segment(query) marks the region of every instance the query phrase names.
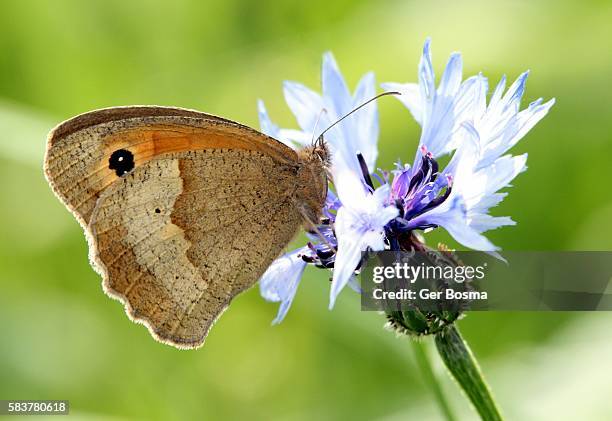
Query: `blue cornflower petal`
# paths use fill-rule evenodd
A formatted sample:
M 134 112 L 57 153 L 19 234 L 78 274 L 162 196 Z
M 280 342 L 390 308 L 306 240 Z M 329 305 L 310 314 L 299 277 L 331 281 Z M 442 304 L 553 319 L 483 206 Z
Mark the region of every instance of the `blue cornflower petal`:
M 369 249 L 377 251 L 385 248 L 385 225 L 399 214 L 399 210 L 394 206 L 387 205 L 390 195 L 390 187 L 386 184 L 380 187 L 372 193 L 366 191 L 360 176 L 350 171 L 334 173 L 334 182 L 342 205 L 337 213 L 335 223 L 335 233 L 338 244 L 330 294 L 330 310 L 334 305 L 338 294 L 345 287 L 361 260 L 361 253 Z
M 347 86 L 336 62 L 331 52 L 327 52 L 323 55 L 322 72 L 321 78 L 322 80 L 322 88 L 323 94 L 326 104 L 335 113 L 335 119 L 351 110 L 352 103 L 352 98 Z
M 474 228 L 477 232 L 481 233 L 490 230 L 498 228 L 502 226 L 507 226 L 516 225 L 516 222 L 509 217 L 495 217 L 484 213 L 480 213 L 476 215 L 471 217 L 470 222 L 470 227 Z
M 309 251 L 308 247 L 303 247 L 284 255 L 275 260 L 266 271 L 261 278 L 259 283 L 261 296 L 268 301 L 281 303 L 276 317 L 272 323 L 277 324 L 283 320 L 291 305 L 295 295 L 303 273 L 307 263 L 300 257 Z
M 260 98 L 257 102 L 259 122 L 260 122 L 260 128 L 263 133 L 267 135 L 278 139 L 280 130 L 278 126 L 273 123 L 270 119 L 266 108 L 263 101 Z
M 361 153 L 370 172 L 376 171 L 376 162 L 378 154 L 377 141 L 379 134 L 379 128 L 378 107 L 375 102 L 369 104 L 358 112 L 358 114 L 351 116 L 354 126 L 353 135 L 357 135 L 356 140 L 357 152 Z M 357 86 L 353 99 L 351 109 L 353 109 L 364 103 L 376 95 L 376 83 L 374 74 L 370 72 L 362 77 Z M 352 151 L 354 156 L 356 151 Z
M 421 97 L 419 85 L 415 83 L 403 83 L 387 82 L 380 85 L 386 91 L 393 91 L 400 92 L 401 95 L 397 96 L 397 99 L 405 105 L 411 113 L 416 122 L 422 125 L 423 103 Z
M 462 62 L 461 53 L 452 53 L 449 59 L 438 88 L 437 94 L 441 96 L 454 96 L 457 92 L 462 81 Z
M 424 45 L 422 54 L 419 65 L 419 70 L 418 75 L 421 97 L 423 101 L 431 101 L 435 93 L 435 76 L 432 63 L 430 46 L 431 42 L 431 38 L 427 38 Z
M 305 133 L 300 131 L 280 128 L 275 124 L 270 119 L 264 104 L 262 100 L 258 100 L 258 113 L 260 124 L 260 128 L 263 133 L 280 141 L 290 147 L 294 148 L 307 145 L 311 143 L 311 138 L 305 135 Z
M 312 135 L 316 122 L 320 114 L 322 120 L 327 117 L 320 112 L 324 109 L 323 100 L 320 95 L 300 83 L 289 81 L 285 81 L 283 85 L 284 89 L 284 96 L 287 104 L 296 118 L 298 124 L 305 133 Z
M 451 199 L 447 200 L 444 204 L 411 220 L 409 226 L 417 227 L 428 224 L 434 224 L 442 227 L 447 230 L 454 239 L 461 244 L 474 250 L 487 251 L 499 250 L 487 238 L 480 234 L 477 230 L 470 226 L 467 220 L 467 208 L 461 196 L 456 195 Z
M 492 164 L 471 174 L 470 186 L 465 188 L 464 193 L 467 197 L 475 197 L 479 200 L 483 197 L 490 195 L 505 187 L 520 173 L 526 169 L 527 153 L 517 156 L 506 155 L 498 159 Z
M 534 101 L 528 108 L 512 115 L 507 119 L 503 127 L 503 131 L 491 134 L 483 143 L 483 154 L 477 166 L 484 167 L 492 163 L 496 159 L 511 148 L 548 113 L 549 110 L 554 104 L 556 100 L 552 99 L 542 105 L 540 100 Z M 487 125 L 491 125 L 490 120 L 493 118 L 485 115 L 481 122 L 477 123 L 481 130 L 483 136 L 487 136 Z
M 505 89 L 506 81 L 506 75 L 503 75 L 497 85 L 493 93 L 489 102 L 489 106 L 492 107 L 496 106 L 497 104 L 500 100 Z
M 505 187 L 521 172 L 525 170 L 526 154 L 514 157 L 507 155 L 496 160 L 493 164 L 481 169 L 477 169 L 477 163 L 479 158 L 478 139 L 473 138 L 471 142 L 464 143 L 452 158 L 447 169 L 451 169 L 451 175 L 453 180 L 451 196 L 448 203 L 418 217 L 417 221 L 413 223 L 441 225 L 459 242 L 465 246 L 479 250 L 490 251 L 495 249 L 493 245 L 478 234 L 500 226 L 515 224 L 510 218 L 504 217 L 493 218 L 487 215 L 489 208 L 499 203 L 506 195 L 496 192 Z M 473 128 L 468 133 L 474 135 Z M 470 127 L 467 123 L 463 127 Z M 450 215 L 443 215 L 446 211 Z
M 278 128 L 271 124 L 264 107 L 260 106 L 260 118 L 262 122 L 262 130 L 269 130 L 271 136 L 288 144 L 306 145 L 334 122 L 375 95 L 375 79 L 372 73 L 366 74 L 360 81 L 353 96 L 349 91 L 333 55 L 328 52 L 323 55 L 322 76 L 322 96 L 298 82 L 284 81 L 284 94 L 286 102 L 295 116 L 301 131 Z M 357 172 L 361 170 L 356 154 L 361 153 L 370 172 L 376 171 L 377 143 L 379 133 L 377 104 L 373 102 L 344 120 L 325 134 L 325 138 L 332 152 L 332 165 Z
M 509 109 L 514 112 L 517 113 L 520 107 L 520 102 L 524 93 L 525 89 L 526 81 L 529 75 L 529 70 L 522 73 L 510 87 L 500 102 L 504 107 L 505 109 Z
M 471 120 L 476 115 L 480 115 L 486 110 L 486 98 L 488 87 L 488 81 L 482 74 L 466 79 L 461 85 L 456 97 L 455 102 L 454 116 L 455 120 L 455 129 L 466 121 Z
M 360 294 L 363 292 L 363 291 L 359 282 L 357 279 L 357 277 L 353 275 L 349 278 L 348 285 L 352 290 Z
M 435 76 L 431 60 L 430 39 L 428 38 L 425 43 L 419 66 L 418 76 L 419 82 L 417 95 L 414 84 L 404 84 L 386 83 L 382 85 L 384 89 L 397 89 L 403 94 L 397 98 L 403 102 L 422 126 L 420 145 L 425 147 L 428 152 L 437 157 L 453 150 L 457 146 L 453 141 L 452 135 L 459 122 L 457 121 L 458 113 L 462 113 L 467 106 L 472 106 L 473 100 L 462 101 L 462 109 L 456 110 L 459 94 L 473 96 L 472 89 L 467 86 L 462 87 L 462 59 L 460 53 L 453 53 L 450 57 L 437 90 L 435 86 Z M 420 161 L 420 152 L 417 150 L 416 161 Z
M 345 240 L 341 240 L 338 245 L 338 250 L 336 256 L 335 265 L 333 273 L 333 279 L 330 292 L 330 298 L 329 309 L 333 308 L 338 295 L 350 280 L 361 259 L 362 252 L 361 245 L 357 239 L 348 238 Z M 338 214 L 338 216 L 342 215 L 345 210 L 341 208 Z M 343 221 L 342 217 L 339 221 Z
M 442 77 L 442 82 L 438 91 L 434 93 L 432 97 L 427 99 L 423 121 L 423 130 L 421 134 L 420 145 L 425 146 L 430 153 L 435 157 L 439 156 L 451 151 L 454 148 L 450 141 L 452 132 L 456 124 L 455 117 L 455 97 L 459 90 L 462 72 L 462 64 L 460 54 L 453 54 L 449 60 L 445 71 Z

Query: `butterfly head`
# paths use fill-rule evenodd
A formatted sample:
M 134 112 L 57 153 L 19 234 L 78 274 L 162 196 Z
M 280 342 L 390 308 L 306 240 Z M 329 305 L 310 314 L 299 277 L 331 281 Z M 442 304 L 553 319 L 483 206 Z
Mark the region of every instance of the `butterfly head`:
M 327 144 L 324 139 L 323 136 L 319 136 L 313 144 L 312 149 L 312 156 L 318 158 L 321 163 L 327 168 L 329 168 L 331 164 L 331 155 L 328 148 Z
M 298 190 L 296 191 L 297 201 L 301 204 L 302 212 L 307 222 L 318 221 L 327 196 L 328 172 L 330 165 L 330 153 L 327 145 L 321 136 L 313 145 L 304 148 L 298 151 L 299 164 L 298 175 Z

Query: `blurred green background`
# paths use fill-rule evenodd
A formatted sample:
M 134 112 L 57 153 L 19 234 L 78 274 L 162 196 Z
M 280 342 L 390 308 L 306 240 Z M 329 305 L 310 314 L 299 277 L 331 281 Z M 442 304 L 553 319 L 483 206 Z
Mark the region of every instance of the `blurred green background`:
M 513 80 L 523 69 L 532 69 L 524 103 L 539 97 L 558 99 L 550 114 L 514 150 L 529 153 L 529 170 L 520 176 L 496 215 L 512 215 L 519 225 L 489 233 L 492 240 L 506 250 L 610 250 L 612 245 L 612 199 L 609 188 L 612 152 L 611 3 L 603 1 L 414 2 L 402 1 L 333 1 L 288 2 L 132 1 L 4 0 L 0 6 L 0 384 L 0 399 L 70 399 L 72 416 L 84 419 L 332 419 L 437 419 L 440 414 L 415 364 L 410 342 L 382 329 L 383 321 L 379 314 L 360 312 L 357 294 L 344 293 L 333 312 L 327 310 L 329 282 L 323 272 L 308 269 L 291 311 L 281 326 L 270 327 L 277 306 L 263 302 L 255 288 L 237 298 L 213 329 L 204 347 L 196 351 L 179 351 L 153 341 L 144 327 L 129 322 L 120 304 L 104 296 L 99 278 L 88 265 L 86 244 L 79 225 L 51 193 L 41 172 L 46 133 L 53 125 L 76 114 L 100 107 L 134 104 L 175 105 L 203 110 L 257 127 L 256 98 L 264 99 L 274 120 L 289 128 L 296 125 L 282 98 L 281 81 L 292 78 L 318 89 L 321 52 L 332 50 L 352 88 L 364 71 L 375 70 L 378 81 L 415 81 L 421 46 L 426 36 L 432 36 L 435 69 L 439 75 L 451 50 L 463 51 L 466 76 L 482 71 L 494 83 L 505 72 Z M 609 393 L 612 388 L 612 313 L 472 313 L 459 322 L 509 419 L 609 419 L 612 409 Z M 396 158 L 413 158 L 419 131 L 410 115 L 396 100 L 381 100 L 381 166 L 389 167 Z M 468 420 L 474 417 L 462 395 L 437 364 L 455 408 Z M 443 233 L 435 233 L 430 241 L 449 240 Z

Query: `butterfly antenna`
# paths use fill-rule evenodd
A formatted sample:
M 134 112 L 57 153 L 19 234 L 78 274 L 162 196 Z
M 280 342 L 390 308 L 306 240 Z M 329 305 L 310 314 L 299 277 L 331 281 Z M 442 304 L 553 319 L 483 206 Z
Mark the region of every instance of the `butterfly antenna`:
M 384 96 L 393 95 L 401 95 L 401 93 L 396 91 L 387 91 L 389 92 L 384 92 L 373 97 L 356 107 L 346 114 L 340 118 L 324 130 L 319 136 L 320 139 L 324 134 L 336 125 L 354 113 L 367 105 L 372 102 Z
M 312 135 L 311 144 L 314 144 L 315 140 L 315 134 L 322 116 L 323 114 L 327 113 L 327 110 L 325 108 L 321 108 L 321 110 L 316 120 L 312 131 Z

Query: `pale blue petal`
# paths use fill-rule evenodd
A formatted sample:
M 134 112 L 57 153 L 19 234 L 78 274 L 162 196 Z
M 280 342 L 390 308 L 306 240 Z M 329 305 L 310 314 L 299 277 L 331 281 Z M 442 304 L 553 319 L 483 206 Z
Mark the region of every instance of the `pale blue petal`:
M 388 184 L 383 184 L 374 191 L 373 195 L 376 202 L 382 205 L 383 205 L 388 201 L 390 200 L 390 188 Z
M 478 166 L 483 167 L 488 165 L 511 148 L 533 128 L 548 112 L 556 100 L 552 99 L 545 104 L 541 104 L 541 99 L 530 104 L 528 108 L 515 115 L 506 127 L 502 136 L 499 141 L 485 151 Z
M 336 174 L 344 172 L 349 172 L 355 174 L 355 177 L 361 180 L 363 179 L 361 175 L 361 168 L 355 152 L 350 145 L 345 145 L 341 144 L 337 146 L 335 142 L 334 142 L 328 137 L 328 143 L 332 152 L 332 166 L 331 170 L 334 180 L 334 185 L 337 185 Z
M 424 45 L 419 67 L 419 73 L 418 75 L 420 91 L 420 95 L 423 101 L 431 101 L 435 93 L 435 76 L 432 63 L 430 46 L 431 42 L 430 38 L 427 38 Z
M 480 233 L 490 230 L 498 228 L 502 226 L 509 226 L 516 225 L 516 222 L 509 217 L 495 217 L 490 215 L 484 214 L 477 214 L 469 218 L 469 225 L 475 230 Z
M 328 52 L 323 57 L 322 76 L 323 105 L 327 111 L 326 115 L 327 119 L 322 123 L 326 128 L 352 110 L 353 99 L 334 59 L 332 54 Z M 355 171 L 360 171 L 360 167 L 356 157 L 357 152 L 360 152 L 360 142 L 355 123 L 355 119 L 363 115 L 352 115 L 336 125 L 324 135 L 330 146 L 333 153 L 332 159 L 333 165 L 350 168 Z
M 347 239 L 339 243 L 335 261 L 331 288 L 330 293 L 330 301 L 329 308 L 332 309 L 334 305 L 338 295 L 349 281 L 360 261 L 361 260 L 362 252 L 358 239 Z M 338 220 L 343 209 L 341 208 L 338 214 Z
M 380 211 L 376 216 L 376 223 L 380 226 L 384 226 L 390 221 L 399 215 L 399 210 L 394 206 L 387 206 Z
M 288 299 L 287 300 L 283 300 L 279 306 L 279 308 L 276 317 L 272 320 L 271 324 L 274 325 L 281 323 L 284 319 L 290 308 L 291 307 L 294 296 L 297 289 L 297 283 L 296 285 L 296 289 L 292 291 L 294 295 L 293 295 Z
M 271 121 L 264 104 L 262 100 L 258 100 L 258 113 L 261 131 L 263 133 L 280 141 L 289 147 L 294 148 L 298 145 L 304 145 L 310 143 L 310 139 L 305 143 L 303 138 L 307 137 L 302 131 L 281 129 Z
M 476 230 L 461 220 L 444 222 L 447 220 L 440 220 L 439 225 L 446 229 L 455 240 L 466 247 L 476 250 L 483 251 L 489 251 L 500 250 L 498 248 Z
M 475 97 L 475 113 L 480 115 L 486 111 L 487 104 L 488 84 L 488 79 L 481 74 L 476 77 L 479 83 L 476 90 Z
M 322 74 L 322 89 L 325 100 L 331 104 L 331 110 L 335 116 L 337 118 L 350 111 L 352 98 L 343 77 L 331 52 L 328 52 L 323 55 Z
M 442 172 L 443 177 L 437 177 L 435 184 L 440 190 L 448 184 L 446 177 L 451 176 L 454 180 L 459 182 L 455 188 L 467 184 L 473 184 L 468 180 L 464 180 L 465 176 L 459 174 L 467 174 L 469 178 L 472 173 L 474 164 L 479 153 L 479 134 L 470 122 L 463 122 L 455 133 L 456 137 L 461 138 L 460 147 L 454 152 L 450 161 Z
M 455 118 L 458 123 L 468 120 L 474 120 L 476 117 L 481 115 L 486 109 L 486 97 L 488 86 L 487 79 L 481 75 L 468 78 L 462 83 L 455 100 Z
M 363 233 L 361 237 L 361 250 L 364 251 L 368 249 L 375 251 L 379 251 L 385 249 L 385 241 L 384 230 L 382 226 L 378 226 L 376 231 L 371 229 Z
M 279 137 L 279 127 L 273 123 L 270 119 L 264 104 L 263 100 L 259 99 L 257 102 L 259 122 L 261 131 L 265 134 L 271 137 L 278 139 Z
M 504 89 L 505 91 L 506 79 L 506 75 L 503 75 L 495 89 L 493 93 L 489 102 L 489 107 L 496 107 L 502 96 Z
M 441 96 L 454 96 L 457 92 L 460 86 L 462 79 L 462 59 L 460 53 L 453 53 L 450 57 L 444 72 L 441 78 L 437 93 Z
M 401 93 L 401 95 L 395 97 L 408 108 L 416 122 L 422 125 L 423 103 L 420 93 L 419 85 L 414 83 L 406 83 L 404 84 L 392 82 L 381 83 L 381 86 L 386 92 L 396 91 Z
M 501 101 L 501 103 L 505 109 L 508 108 L 513 112 L 518 112 L 520 106 L 520 102 L 525 90 L 525 85 L 530 71 L 525 71 L 520 75 L 510 87 L 506 93 Z
M 303 247 L 284 255 L 274 261 L 268 268 L 259 281 L 260 287 L 260 293 L 265 300 L 275 302 L 281 302 L 276 318 L 271 322 L 274 324 L 280 323 L 284 318 L 291 305 L 293 300 L 303 273 L 307 263 L 301 257 L 301 255 L 308 252 L 308 247 Z
M 461 197 L 455 196 L 453 199 L 449 198 L 444 205 L 425 213 L 410 221 L 410 224 L 415 227 L 426 223 L 439 225 L 448 231 L 451 236 L 459 243 L 474 250 L 487 251 L 498 250 L 489 240 L 468 224 L 466 206 Z
M 333 176 L 333 180 L 337 195 L 344 207 L 359 207 L 366 199 L 366 191 L 360 173 L 350 170 L 342 170 L 334 168 Z M 336 231 L 340 228 L 336 227 Z
M 313 139 L 312 134 L 307 133 L 299 130 L 289 129 L 285 129 L 281 128 L 278 132 L 278 137 L 275 137 L 285 143 L 289 142 L 302 146 L 308 146 L 313 143 Z
M 347 283 L 357 267 L 361 257 L 361 252 L 369 248 L 373 250 L 380 250 L 385 247 L 384 238 L 384 226 L 399 213 L 395 206 L 389 206 L 385 207 L 384 203 L 388 200 L 390 190 L 388 184 L 381 186 L 372 194 L 366 193 L 363 183 L 357 175 L 350 172 L 339 172 L 334 180 L 338 194 L 343 205 L 338 211 L 335 220 L 335 233 L 338 243 L 330 294 L 330 309 L 334 304 L 337 296 Z
M 261 129 L 261 132 L 280 141 L 291 148 L 295 148 L 298 146 L 306 146 L 312 143 L 312 137 L 300 130 L 281 129 L 277 125 L 273 123 L 269 116 L 265 106 L 262 100 L 258 100 L 257 103 L 257 108 L 259 116 L 259 125 Z
M 435 158 L 452 150 L 455 146 L 451 141 L 451 135 L 456 122 L 454 111 L 455 98 L 461 82 L 462 63 L 460 55 L 454 53 L 449 60 L 438 91 L 433 90 L 434 76 L 431 67 L 431 58 L 429 52 L 429 45 L 427 41 L 421 62 L 420 79 L 421 95 L 425 101 L 423 119 L 423 129 L 420 140 L 420 144 L 426 147 L 428 151 L 432 153 Z
M 297 120 L 298 124 L 305 133 L 312 134 L 315 127 L 315 123 L 320 114 L 323 109 L 323 102 L 320 95 L 301 84 L 295 82 L 287 81 L 283 83 L 285 100 Z M 323 114 L 322 120 L 326 117 Z
M 523 154 L 518 156 L 514 156 L 507 155 L 497 159 L 494 163 L 480 170 L 475 173 L 472 181 L 473 185 L 472 191 L 476 191 L 483 195 L 489 195 L 507 186 L 518 174 L 526 169 L 527 154 Z
M 362 293 L 362 289 L 360 284 L 356 276 L 351 276 L 348 283 L 349 287 L 354 291 L 360 294 Z
M 353 96 L 352 101 L 352 108 L 356 107 L 360 105 L 374 97 L 376 93 L 376 85 L 375 76 L 373 72 L 368 72 L 362 77 L 358 83 Z
M 377 142 L 379 134 L 378 115 L 378 108 L 377 103 L 375 100 L 356 112 L 351 118 L 354 125 L 354 136 L 356 136 L 357 150 L 362 153 L 370 174 L 376 170 L 376 161 L 378 153 L 377 146 Z M 358 85 L 353 100 L 352 109 L 356 108 L 372 98 L 376 95 L 376 84 L 374 74 L 371 72 L 363 76 Z
M 453 115 L 453 99 L 448 97 L 437 97 L 434 109 L 430 116 L 430 120 L 425 125 L 421 136 L 420 145 L 424 145 L 431 154 L 436 158 L 449 152 L 453 149 L 454 145 L 450 140 L 455 121 Z
M 479 213 L 487 213 L 489 209 L 496 206 L 507 196 L 507 192 L 497 193 L 490 194 L 486 196 L 479 200 L 477 204 L 473 205 L 469 210 Z
M 500 260 L 506 264 L 508 264 L 508 262 L 499 252 L 495 251 L 486 251 L 485 253 L 499 260 Z
M 541 120 L 555 103 L 555 99 L 554 98 L 543 104 L 541 104 L 541 100 L 535 101 L 525 110 L 519 112 L 520 129 L 519 130 L 512 142 L 510 142 L 511 146 L 515 144 L 519 140 Z

